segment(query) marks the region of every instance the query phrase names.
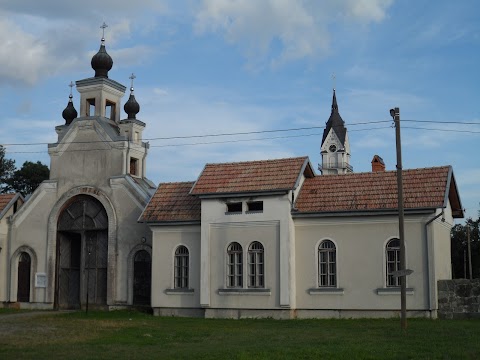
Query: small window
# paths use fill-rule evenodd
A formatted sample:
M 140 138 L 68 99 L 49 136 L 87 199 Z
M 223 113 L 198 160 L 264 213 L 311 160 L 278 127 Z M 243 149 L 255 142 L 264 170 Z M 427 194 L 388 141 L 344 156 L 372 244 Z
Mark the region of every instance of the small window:
M 180 246 L 175 250 L 174 269 L 174 288 L 188 288 L 189 284 L 189 253 L 188 249 L 184 246 Z
M 137 131 L 135 131 L 134 134 L 134 142 L 139 142 L 140 140 L 140 133 Z
M 391 239 L 386 246 L 386 287 L 400 287 L 400 277 L 394 277 L 393 273 L 400 270 L 400 239 Z
M 264 288 L 264 249 L 263 245 L 259 242 L 255 241 L 256 242 L 251 243 L 248 250 L 248 288 Z
M 263 201 L 253 201 L 251 202 L 247 202 L 247 205 L 248 211 L 255 212 L 263 212 Z
M 130 174 L 133 175 L 137 176 L 138 174 L 138 159 L 132 158 L 130 158 Z
M 95 116 L 95 98 L 91 98 L 86 100 L 87 101 L 86 112 L 86 116 Z
M 235 242 L 229 245 L 227 251 L 227 287 L 234 288 L 243 288 L 243 260 L 242 262 L 243 255 L 243 251 L 242 247 L 239 243 Z
M 329 240 L 325 240 L 320 243 L 318 250 L 318 283 L 319 287 L 337 287 L 336 274 L 336 248 L 334 243 Z
M 234 202 L 230 203 L 227 203 L 227 213 L 241 213 L 242 211 L 242 202 Z
M 105 117 L 106 117 L 112 120 L 115 120 L 115 103 L 111 101 L 107 100 L 106 99 L 105 113 Z

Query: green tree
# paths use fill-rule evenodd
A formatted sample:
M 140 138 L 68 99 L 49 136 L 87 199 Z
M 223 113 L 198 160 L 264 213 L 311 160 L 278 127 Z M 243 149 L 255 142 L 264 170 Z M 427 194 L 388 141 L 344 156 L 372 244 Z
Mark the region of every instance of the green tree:
M 16 170 L 8 181 L 8 183 L 13 191 L 19 192 L 23 195 L 31 194 L 40 184 L 40 183 L 49 178 L 49 170 L 47 166 L 38 161 L 36 163 L 28 161 L 26 161 L 19 170 Z
M 5 159 L 5 148 L 0 144 L 0 193 L 5 193 L 10 191 L 11 189 L 8 182 L 14 174 L 15 168 L 15 160 Z
M 468 226 L 470 229 L 470 238 L 472 262 L 472 274 L 473 278 L 480 278 L 480 241 L 479 237 L 480 217 L 479 213 L 479 218 L 475 220 L 468 218 L 464 224 L 456 224 L 451 231 L 451 248 L 452 264 L 453 278 L 469 278 L 468 249 Z

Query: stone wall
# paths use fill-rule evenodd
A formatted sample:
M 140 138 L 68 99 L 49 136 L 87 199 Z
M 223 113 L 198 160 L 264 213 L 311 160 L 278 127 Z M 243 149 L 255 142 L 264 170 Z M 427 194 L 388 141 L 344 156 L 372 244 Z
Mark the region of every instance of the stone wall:
M 448 319 L 480 318 L 480 279 L 466 280 L 468 279 L 458 279 L 454 280 L 442 280 L 438 281 L 438 306 L 439 304 L 438 314 L 439 318 Z

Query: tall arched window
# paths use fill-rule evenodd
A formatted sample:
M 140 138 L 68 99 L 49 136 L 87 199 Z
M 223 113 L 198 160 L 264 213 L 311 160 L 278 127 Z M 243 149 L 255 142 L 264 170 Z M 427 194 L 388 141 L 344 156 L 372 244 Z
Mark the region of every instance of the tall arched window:
M 243 256 L 243 250 L 241 245 L 237 242 L 233 242 L 228 246 L 227 251 L 227 287 L 236 287 L 240 288 L 243 287 L 243 264 L 242 260 Z
M 248 287 L 253 288 L 264 288 L 264 249 L 263 245 L 259 242 L 255 241 L 250 244 L 248 251 Z
M 184 246 L 178 246 L 175 252 L 174 269 L 174 288 L 189 288 L 189 253 L 188 249 Z
M 386 283 L 387 287 L 396 287 L 400 286 L 400 277 L 394 277 L 392 273 L 396 271 L 400 270 L 400 243 L 399 239 L 394 238 L 387 242 L 386 249 Z
M 30 255 L 26 252 L 22 252 L 19 257 L 18 268 L 18 273 L 17 296 L 17 302 L 30 302 L 30 285 L 31 259 Z
M 318 250 L 318 283 L 319 287 L 337 287 L 336 260 L 336 249 L 335 244 L 329 240 L 325 240 L 320 243 Z

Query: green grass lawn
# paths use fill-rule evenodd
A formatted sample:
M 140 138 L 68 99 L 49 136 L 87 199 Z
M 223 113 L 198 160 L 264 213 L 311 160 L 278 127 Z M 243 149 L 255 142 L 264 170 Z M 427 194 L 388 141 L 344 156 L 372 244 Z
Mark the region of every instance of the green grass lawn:
M 118 311 L 114 312 L 90 312 L 87 317 L 83 312 L 63 314 L 43 313 L 29 316 L 0 312 L 0 359 L 150 359 L 154 358 L 197 359 L 325 359 L 333 358 L 348 359 L 480 359 L 480 320 L 441 320 L 409 319 L 406 335 L 402 333 L 398 319 L 390 320 L 363 319 L 359 320 L 234 320 L 179 318 L 160 318 L 137 312 Z

